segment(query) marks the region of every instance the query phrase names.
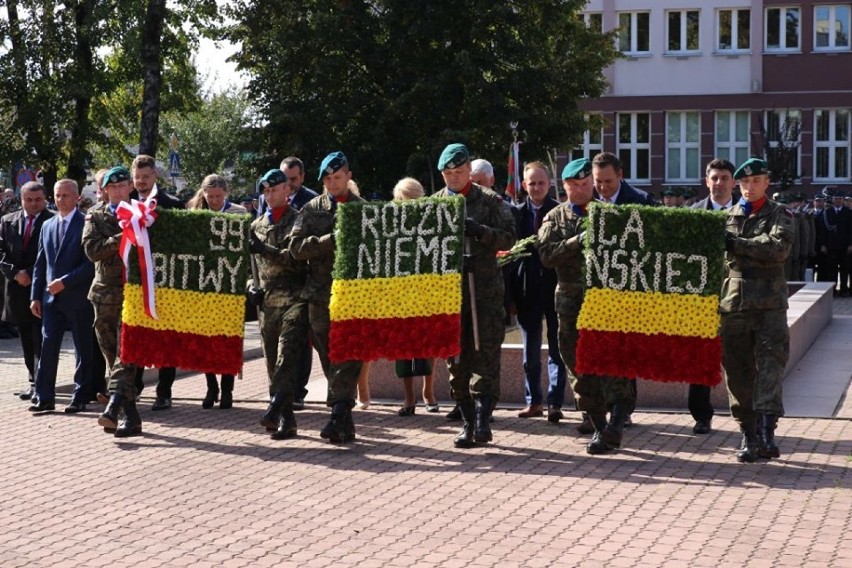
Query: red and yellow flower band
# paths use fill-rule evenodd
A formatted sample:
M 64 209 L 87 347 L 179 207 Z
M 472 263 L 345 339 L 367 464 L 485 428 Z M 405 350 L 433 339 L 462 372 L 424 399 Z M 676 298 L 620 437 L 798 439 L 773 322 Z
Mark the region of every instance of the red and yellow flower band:
M 245 308 L 245 289 L 248 261 L 246 241 L 250 218 L 246 216 L 197 211 L 158 210 L 158 217 L 149 230 L 152 255 L 153 297 L 157 318 L 151 317 L 146 307 L 148 296 L 144 293 L 137 264 L 132 255 L 124 292 L 121 334 L 121 360 L 139 365 L 158 367 L 173 367 L 219 374 L 238 374 L 242 367 Z
M 724 235 L 724 215 L 707 211 L 636 206 L 614 207 L 595 204 L 590 210 L 589 237 L 586 243 L 586 292 L 578 320 L 577 373 L 647 379 L 666 382 L 682 382 L 714 386 L 721 381 L 721 341 L 718 333 L 720 320 L 718 310 L 723 271 Z
M 463 221 L 463 199 L 427 198 L 408 202 L 342 204 L 337 211 L 337 247 L 330 305 L 329 354 L 331 361 L 450 357 L 460 352 L 462 285 L 461 273 Z

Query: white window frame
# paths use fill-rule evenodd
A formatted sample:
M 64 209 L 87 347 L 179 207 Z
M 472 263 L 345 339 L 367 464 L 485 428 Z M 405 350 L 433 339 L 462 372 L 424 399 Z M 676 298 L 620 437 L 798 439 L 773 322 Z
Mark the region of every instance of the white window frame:
M 623 11 L 617 12 L 617 16 L 619 27 L 619 32 L 617 35 L 617 48 L 622 51 L 625 55 L 632 56 L 646 56 L 651 54 L 651 20 L 649 11 Z M 647 50 L 640 50 L 638 44 L 638 16 L 641 14 L 647 16 L 648 34 L 648 43 Z M 630 16 L 630 25 L 627 31 L 630 45 L 627 50 L 621 50 L 621 37 L 625 30 L 621 29 L 621 17 L 626 14 Z
M 822 4 L 813 6 L 814 43 L 813 50 L 820 52 L 849 51 L 852 47 L 852 41 L 849 36 L 852 24 L 852 4 Z M 847 36 L 847 45 L 836 46 L 836 33 L 829 33 L 829 46 L 817 46 L 817 9 L 822 8 L 829 8 L 829 22 L 834 23 L 837 19 L 835 10 L 840 7 L 847 8 L 846 26 Z
M 717 9 L 715 15 L 715 27 L 716 31 L 715 38 L 715 48 L 717 52 L 721 52 L 726 54 L 735 53 L 750 53 L 752 41 L 751 32 L 752 25 L 751 16 L 749 19 L 749 31 L 748 29 L 749 45 L 745 47 L 738 46 L 739 30 L 739 16 L 741 12 L 751 15 L 751 10 L 748 8 L 724 8 L 722 9 Z M 731 46 L 726 48 L 721 46 L 721 16 L 722 12 L 731 12 Z
M 813 169 L 815 182 L 847 182 L 852 180 L 852 149 L 849 144 L 852 140 L 852 109 L 846 108 L 842 109 L 814 109 L 814 160 Z M 828 149 L 828 176 L 818 176 L 818 151 L 821 147 Z M 842 177 L 837 176 L 836 152 L 832 151 L 839 148 L 846 148 L 846 176 Z M 821 113 L 829 113 L 829 140 L 819 140 L 818 121 Z M 836 131 L 837 121 L 837 112 L 847 112 L 846 140 L 838 140 Z
M 800 52 L 802 39 L 802 6 L 773 6 L 771 7 L 766 7 L 764 13 L 764 47 L 766 52 L 776 53 L 785 52 Z M 785 24 L 788 11 L 794 11 L 798 12 L 797 42 L 795 47 L 786 47 L 787 42 L 786 34 L 787 28 Z M 775 47 L 768 46 L 769 32 L 769 28 L 768 17 L 771 10 L 779 10 L 779 45 Z
M 628 112 L 626 113 L 618 113 L 616 119 L 616 155 L 620 156 L 622 150 L 629 150 L 631 158 L 629 165 L 630 171 L 623 171 L 623 175 L 624 179 L 631 183 L 650 183 L 651 169 L 651 143 L 652 129 L 651 122 L 652 116 L 650 112 Z M 648 177 L 642 178 L 638 178 L 636 173 L 638 161 L 637 156 L 639 150 L 647 150 L 648 157 L 647 164 Z M 636 142 L 637 136 L 638 118 L 639 114 L 648 116 L 648 125 L 647 142 Z M 631 142 L 625 143 L 621 142 L 621 116 L 630 116 L 631 131 L 630 136 Z
M 701 18 L 702 14 L 700 9 L 679 9 L 675 10 L 665 10 L 665 53 L 681 56 L 686 55 L 696 55 L 700 53 L 701 30 Z M 669 45 L 670 29 L 670 15 L 676 13 L 680 14 L 679 31 L 680 47 L 677 49 L 670 49 Z M 694 49 L 688 48 L 688 14 L 694 12 L 698 14 L 697 45 Z
M 569 154 L 570 161 L 571 160 L 582 158 L 586 158 L 591 160 L 593 156 L 603 151 L 603 144 L 604 130 L 602 126 L 600 129 L 595 129 L 598 135 L 597 143 L 592 141 L 591 130 L 584 131 L 582 144 L 572 149 Z M 589 114 L 585 118 L 588 123 L 589 118 Z
M 701 134 L 701 113 L 697 111 L 666 112 L 666 127 L 665 134 L 666 148 L 665 165 L 667 182 L 700 182 L 702 177 L 700 144 Z M 679 149 L 678 175 L 674 177 L 669 177 L 670 155 L 670 150 Z M 680 118 L 679 139 L 673 142 L 669 140 L 670 121 L 675 114 Z M 697 138 L 694 142 L 687 141 L 688 121 L 691 115 L 697 122 Z M 694 176 L 688 176 L 688 150 L 696 150 L 694 167 L 696 172 Z
M 737 150 L 745 150 L 745 157 L 749 156 L 751 138 L 750 134 L 751 120 L 750 110 L 723 110 L 717 111 L 714 115 L 714 157 L 719 158 L 725 158 L 735 164 L 743 163 L 737 157 Z M 719 139 L 718 125 L 720 113 L 728 113 L 728 130 L 731 134 L 731 139 L 723 141 Z M 736 135 L 737 115 L 744 112 L 746 116 L 747 132 L 746 140 L 737 140 Z M 724 156 L 720 149 L 724 149 L 726 153 Z

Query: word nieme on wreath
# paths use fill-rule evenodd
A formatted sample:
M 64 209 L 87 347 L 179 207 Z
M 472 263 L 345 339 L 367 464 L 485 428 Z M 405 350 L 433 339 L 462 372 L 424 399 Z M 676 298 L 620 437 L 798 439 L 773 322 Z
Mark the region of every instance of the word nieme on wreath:
M 224 256 L 208 257 L 203 254 L 174 253 L 168 254 L 153 252 L 155 286 L 159 286 L 178 289 L 231 294 L 242 294 L 243 282 L 238 278 L 245 255 L 231 258 Z M 226 218 L 220 216 L 210 218 L 209 226 L 210 236 L 208 243 L 210 252 L 229 251 L 235 253 L 246 250 L 245 236 L 243 228 L 245 222 L 238 217 Z
M 390 202 L 380 207 L 364 207 L 360 209 L 360 240 L 357 250 L 357 278 L 394 277 L 425 273 L 445 274 L 457 272 L 460 260 L 457 256 L 462 209 L 446 201 L 424 202 L 416 209 L 403 203 Z
M 590 233 L 590 249 L 586 255 L 586 277 L 589 288 L 596 281 L 611 289 L 635 291 L 702 294 L 707 285 L 709 260 L 707 256 L 696 254 L 685 255 L 677 252 L 645 251 L 645 229 L 642 217 L 638 210 L 631 211 L 626 223 L 618 235 L 607 228 L 607 216 L 623 214 L 613 207 L 602 207 L 590 219 L 594 225 Z

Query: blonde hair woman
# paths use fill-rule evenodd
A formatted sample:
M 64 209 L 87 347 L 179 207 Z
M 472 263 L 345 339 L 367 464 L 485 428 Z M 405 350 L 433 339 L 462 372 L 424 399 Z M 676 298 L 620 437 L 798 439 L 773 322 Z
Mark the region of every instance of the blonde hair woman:
M 416 404 L 416 396 L 414 390 L 414 379 L 418 376 L 423 376 L 423 387 L 422 394 L 427 412 L 434 413 L 440 410 L 434 395 L 433 384 L 433 377 L 434 359 L 411 359 L 409 360 L 397 360 L 395 366 L 397 376 L 403 380 L 405 391 L 405 398 L 402 406 L 398 412 L 399 416 L 410 416 L 415 414 Z M 424 188 L 417 179 L 407 177 L 398 181 L 393 190 L 393 198 L 397 201 L 413 200 L 423 197 L 425 193 Z

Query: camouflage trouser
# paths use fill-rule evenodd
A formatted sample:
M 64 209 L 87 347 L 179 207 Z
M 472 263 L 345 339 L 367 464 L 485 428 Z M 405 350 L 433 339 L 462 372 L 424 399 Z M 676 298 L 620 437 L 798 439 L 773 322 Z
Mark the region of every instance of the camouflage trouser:
M 505 336 L 504 311 L 502 300 L 502 280 L 499 280 L 499 294 L 489 293 L 495 290 L 478 290 L 477 302 L 479 343 L 479 350 L 475 350 L 472 323 L 472 316 L 466 289 L 462 307 L 461 351 L 459 355 L 448 359 L 449 379 L 451 395 L 457 401 L 484 395 L 491 397 L 494 403 L 499 396 L 501 357 L 502 344 Z
M 785 368 L 789 358 L 789 332 L 786 309 L 726 313 L 721 315 L 721 333 L 723 349 L 723 365 L 725 370 L 731 413 L 740 425 L 753 422 L 758 414 L 783 415 L 782 386 Z
M 301 357 L 308 340 L 309 325 L 308 318 L 308 305 L 306 300 L 297 299 L 286 302 L 265 302 L 260 312 L 259 317 L 263 351 L 267 369 L 270 395 L 280 392 L 285 402 L 292 402 L 295 397 L 295 385 L 299 375 Z
M 107 364 L 109 370 L 111 370 L 117 360 L 119 352 L 119 335 L 121 319 L 122 304 L 108 303 L 99 303 L 93 302 L 95 317 L 94 328 L 100 350 Z
M 328 300 L 318 302 L 310 301 L 308 311 L 313 344 L 319 356 L 323 369 L 328 381 L 327 405 L 332 406 L 337 402 L 345 401 L 354 407 L 355 401 L 357 384 L 362 365 L 361 361 L 352 360 L 331 364 L 329 360 L 328 344 L 330 324 Z
M 606 415 L 608 403 L 623 401 L 632 407 L 635 403 L 635 396 L 629 379 L 614 377 L 579 374 L 575 371 L 576 361 L 576 351 L 578 338 L 577 321 L 583 299 L 582 291 L 574 290 L 567 293 L 557 291 L 555 298 L 555 307 L 559 322 L 559 348 L 575 398 L 578 410 L 591 414 Z

